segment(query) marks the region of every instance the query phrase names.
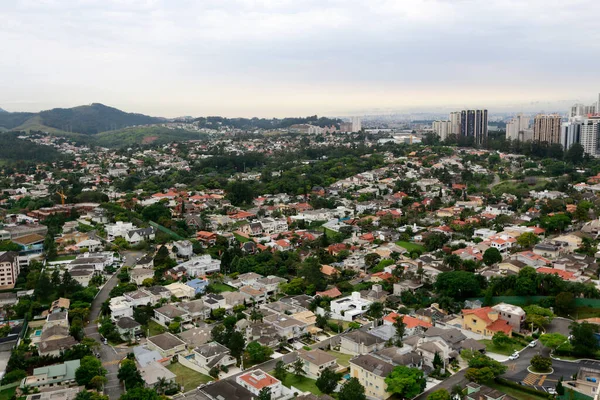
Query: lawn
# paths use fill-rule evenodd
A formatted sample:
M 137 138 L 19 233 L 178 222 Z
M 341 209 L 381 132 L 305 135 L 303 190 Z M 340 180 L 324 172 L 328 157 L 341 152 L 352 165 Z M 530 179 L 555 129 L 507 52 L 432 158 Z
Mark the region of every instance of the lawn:
M 577 317 L 575 318 L 582 319 L 600 317 L 600 310 L 599 308 L 589 307 L 577 307 L 576 311 L 573 315 Z
M 17 387 L 16 385 L 15 387 L 6 389 L 1 391 L 0 392 L 0 400 L 8 400 L 12 398 L 15 394 Z
M 501 392 L 513 397 L 518 400 L 548 400 L 548 397 L 541 394 L 539 395 L 534 394 L 523 391 L 516 388 L 511 387 L 500 384 L 496 382 L 487 382 L 486 385 L 493 389 L 495 389 Z
M 561 396 L 556 397 L 561 400 L 592 400 L 593 398 L 591 397 L 571 389 L 565 388 L 565 394 Z
M 189 368 L 188 368 L 177 362 L 178 363 L 173 363 L 168 366 L 167 365 L 167 369 L 174 373 L 177 377 L 176 378 L 177 383 L 184 386 L 184 391 L 189 391 L 194 389 L 201 385 L 213 380 L 211 377 L 197 372 Z
M 234 232 L 233 234 L 236 239 L 241 243 L 243 243 L 251 241 L 251 239 L 241 235 Z
M 501 347 L 495 346 L 491 339 L 484 339 L 478 341 L 486 346 L 486 351 L 494 353 L 508 356 L 512 354 L 516 351 L 523 349 L 525 346 L 525 344 L 514 341 L 511 343 Z
M 395 244 L 406 249 L 409 253 L 414 251 L 418 251 L 422 253 L 425 253 L 425 248 L 421 245 L 405 241 L 396 241 Z
M 288 373 L 283 381 L 283 385 L 289 388 L 292 386 L 304 392 L 308 391 L 316 395 L 320 395 L 321 394 L 320 390 L 316 386 L 316 380 L 311 379 L 303 376 L 297 376 L 292 373 Z M 269 374 L 273 375 L 274 371 L 270 371 Z
M 167 331 L 167 329 L 156 322 L 152 320 L 150 320 L 148 324 L 149 336 L 154 336 L 163 333 Z
M 347 367 L 349 366 L 349 361 L 353 356 L 351 355 L 338 352 L 332 350 L 328 350 L 327 353 L 328 353 L 336 357 L 337 357 L 337 363 L 342 366 Z
M 50 262 L 67 261 L 74 260 L 76 259 L 76 255 L 61 255 L 63 256 L 58 256 L 51 260 Z
M 226 292 L 231 292 L 236 290 L 235 288 L 226 284 L 222 283 L 211 283 L 210 286 L 213 291 L 217 293 Z

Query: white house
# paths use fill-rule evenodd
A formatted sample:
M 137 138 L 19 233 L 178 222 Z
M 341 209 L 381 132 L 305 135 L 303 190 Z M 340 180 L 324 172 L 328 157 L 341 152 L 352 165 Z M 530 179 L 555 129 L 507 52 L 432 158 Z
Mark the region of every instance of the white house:
M 125 237 L 128 231 L 133 230 L 134 228 L 133 224 L 130 222 L 117 221 L 115 224 L 109 224 L 105 226 L 105 228 L 107 235 L 107 240 L 112 241 L 118 237 Z
M 124 296 L 119 296 L 110 299 L 109 307 L 111 312 L 111 319 L 116 322 L 123 317 L 133 317 L 133 308 L 132 304 L 128 302 Z
M 173 244 L 174 246 L 177 250 L 177 255 L 181 257 L 188 258 L 193 256 L 193 247 L 192 243 L 188 240 L 180 240 L 182 241 L 177 241 Z
M 155 231 L 154 227 L 150 226 L 151 227 L 135 229 L 128 231 L 125 237 L 126 241 L 131 244 L 135 244 L 139 243 L 143 241 L 154 240 L 155 236 Z
M 186 269 L 188 276 L 193 277 L 203 276 L 220 271 L 220 267 L 221 261 L 216 259 L 212 259 L 210 255 L 206 254 L 201 256 L 194 257 L 179 265 Z
M 349 296 L 334 300 L 330 303 L 331 313 L 331 318 L 347 321 L 352 321 L 357 317 L 367 312 L 372 301 L 361 298 L 360 292 L 351 292 L 353 293 Z
M 246 373 L 236 377 L 236 383 L 248 390 L 256 396 L 258 396 L 261 390 L 266 387 L 270 389 L 271 398 L 276 399 L 282 396 L 283 389 L 282 382 L 261 370 L 258 369 L 253 371 Z

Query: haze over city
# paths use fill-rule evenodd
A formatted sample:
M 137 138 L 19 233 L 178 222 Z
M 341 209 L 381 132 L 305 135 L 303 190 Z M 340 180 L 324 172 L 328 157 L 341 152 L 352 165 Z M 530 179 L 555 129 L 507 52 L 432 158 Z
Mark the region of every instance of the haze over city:
M 136 112 L 171 117 L 182 115 L 214 115 L 233 116 L 344 115 L 484 107 L 498 111 L 562 111 L 575 102 L 593 102 L 593 90 L 582 90 L 582 86 L 600 87 L 597 69 L 600 59 L 598 20 L 599 3 L 592 1 L 447 1 L 439 0 L 395 1 L 239 1 L 17 1 L 0 4 L 0 40 L 3 56 L 0 65 L 0 107 L 10 111 L 32 111 L 100 102 Z

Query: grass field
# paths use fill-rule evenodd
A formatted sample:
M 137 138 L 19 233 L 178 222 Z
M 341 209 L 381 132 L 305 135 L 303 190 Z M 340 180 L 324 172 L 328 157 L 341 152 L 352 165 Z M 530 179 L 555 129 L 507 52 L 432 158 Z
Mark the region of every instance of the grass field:
M 337 357 L 337 363 L 342 366 L 348 367 L 349 365 L 349 361 L 353 356 L 351 355 L 338 352 L 331 350 L 330 350 L 326 352 L 328 353 L 336 357 Z
M 548 397 L 541 395 L 537 395 L 522 391 L 518 389 L 500 384 L 496 382 L 489 382 L 485 384 L 493 389 L 499 390 L 501 392 L 513 397 L 518 400 L 548 400 Z
M 148 324 L 149 335 L 152 336 L 157 335 L 163 333 L 167 331 L 168 330 L 156 322 L 152 320 L 150 320 Z
M 17 388 L 18 387 L 15 387 L 11 388 L 0 391 L 0 400 L 10 400 L 15 393 Z
M 584 319 L 589 318 L 600 317 L 600 310 L 599 308 L 587 307 L 577 307 L 577 311 L 574 315 L 579 319 Z
M 223 283 L 211 283 L 210 286 L 212 290 L 218 293 L 225 292 L 231 292 L 236 290 L 235 288 Z
M 64 255 L 62 256 L 58 256 L 50 261 L 51 262 L 60 261 L 64 261 L 75 260 L 77 256 L 73 255 Z
M 425 253 L 425 248 L 421 245 L 405 241 L 396 241 L 395 244 L 406 249 L 409 252 L 416 251 L 420 251 L 421 253 Z
M 303 376 L 297 376 L 291 373 L 288 373 L 282 383 L 288 388 L 292 386 L 302 391 L 308 391 L 316 395 L 320 395 L 321 394 L 320 390 L 316 386 L 316 380 L 311 379 Z M 269 374 L 273 375 L 274 371 L 270 371 Z
M 236 239 L 241 243 L 243 243 L 251 241 L 252 240 L 248 238 L 234 232 L 233 234 Z
M 514 342 L 501 347 L 499 347 L 493 344 L 492 340 L 488 339 L 483 339 L 478 341 L 486 346 L 486 351 L 509 356 L 516 351 L 524 348 L 525 344 L 520 342 L 514 341 Z
M 197 372 L 189 368 L 188 368 L 177 362 L 170 364 L 167 368 L 176 375 L 176 382 L 181 385 L 183 385 L 186 392 L 196 388 L 200 385 L 209 382 L 213 380 L 211 377 Z

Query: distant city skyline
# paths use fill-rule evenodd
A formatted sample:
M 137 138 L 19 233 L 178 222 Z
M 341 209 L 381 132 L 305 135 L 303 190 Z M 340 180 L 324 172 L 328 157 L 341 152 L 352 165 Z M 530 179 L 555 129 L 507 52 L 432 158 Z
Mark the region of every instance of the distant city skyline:
M 462 109 L 485 109 L 494 112 L 567 112 L 573 103 L 593 103 L 600 84 L 596 66 L 600 63 L 600 34 L 596 19 L 600 3 L 591 0 L 557 1 L 535 0 L 415 0 L 410 2 L 378 0 L 235 1 L 97 0 L 22 0 L 0 4 L 0 42 L 3 54 L 0 63 L 0 107 L 8 111 L 36 111 L 98 102 L 132 112 L 164 117 L 220 115 L 230 117 L 276 117 L 310 115 L 344 116 L 420 112 L 446 112 Z M 585 62 L 572 62 L 585 57 Z

